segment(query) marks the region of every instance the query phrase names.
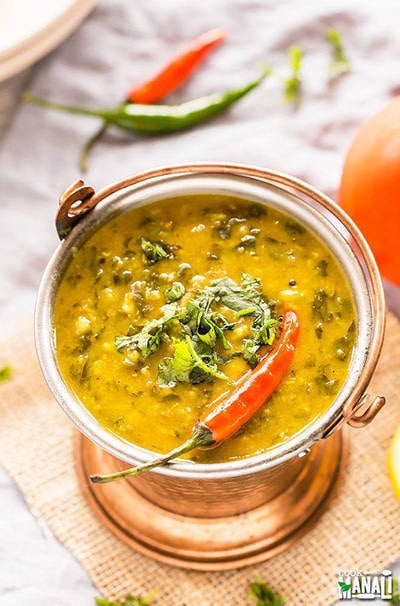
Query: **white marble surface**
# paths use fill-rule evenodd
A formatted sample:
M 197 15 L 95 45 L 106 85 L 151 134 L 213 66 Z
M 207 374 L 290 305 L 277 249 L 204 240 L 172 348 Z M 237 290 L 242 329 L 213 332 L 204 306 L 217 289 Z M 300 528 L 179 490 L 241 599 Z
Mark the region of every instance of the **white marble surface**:
M 147 140 L 113 136 L 94 153 L 87 181 L 97 188 L 132 172 L 167 163 L 207 159 L 249 162 L 282 170 L 302 177 L 334 197 L 345 151 L 360 121 L 381 106 L 400 86 L 398 59 L 400 52 L 396 1 L 318 0 L 280 0 L 215 0 L 207 5 L 179 0 L 136 0 L 103 0 L 79 31 L 41 63 L 24 74 L 0 86 L 0 123 L 4 132 L 0 146 L 0 322 L 9 323 L 23 313 L 32 310 L 37 285 L 48 258 L 57 243 L 52 221 L 59 193 L 77 177 L 77 152 L 86 135 L 98 126 L 90 120 L 55 114 L 17 104 L 18 91 L 29 86 L 37 94 L 69 102 L 98 106 L 117 103 L 133 81 L 151 73 L 165 56 L 195 34 L 219 24 L 230 28 L 229 40 L 173 99 L 177 101 L 241 83 L 253 76 L 260 58 L 285 71 L 285 48 L 292 43 L 303 45 L 306 55 L 304 70 L 304 102 L 296 113 L 281 104 L 280 83 L 273 79 L 224 116 L 192 132 Z M 32 518 L 18 489 L 0 469 L 0 606 L 91 605 L 95 591 L 86 575 L 62 546 Z M 328 26 L 335 26 L 342 32 L 355 72 L 332 87 L 326 86 L 327 49 L 322 36 Z M 398 291 L 389 287 L 391 305 L 399 310 Z

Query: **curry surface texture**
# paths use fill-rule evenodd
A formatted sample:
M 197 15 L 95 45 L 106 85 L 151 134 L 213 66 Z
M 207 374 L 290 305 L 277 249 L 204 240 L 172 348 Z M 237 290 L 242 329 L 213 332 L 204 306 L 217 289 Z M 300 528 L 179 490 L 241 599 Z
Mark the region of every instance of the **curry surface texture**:
M 166 304 L 165 291 L 178 281 L 186 292 L 176 304 L 183 306 L 216 279 L 228 277 L 240 284 L 243 272 L 261 280 L 263 294 L 277 319 L 286 304 L 298 313 L 301 330 L 292 366 L 274 394 L 242 430 L 217 448 L 194 451 L 189 457 L 198 462 L 222 462 L 255 455 L 285 441 L 314 420 L 330 406 L 345 380 L 352 355 L 356 318 L 350 287 L 342 270 L 329 250 L 309 229 L 282 213 L 249 201 L 218 195 L 197 195 L 164 200 L 132 210 L 114 219 L 92 234 L 75 253 L 62 278 L 55 305 L 54 330 L 58 364 L 67 386 L 105 428 L 127 440 L 152 451 L 167 452 L 188 438 L 197 419 L 217 396 L 232 388 L 226 380 L 215 378 L 206 382 L 160 385 L 157 379 L 159 364 L 174 353 L 174 327 L 170 335 L 164 335 L 160 347 L 145 358 L 134 347 L 117 349 L 114 337 L 134 333 L 150 321 L 163 315 L 161 307 Z M 240 354 L 243 340 L 251 333 L 252 318 L 221 306 L 232 326 L 225 334 L 237 356 L 217 368 L 233 382 L 250 367 Z M 143 252 L 143 240 L 163 243 L 173 254 L 149 262 Z

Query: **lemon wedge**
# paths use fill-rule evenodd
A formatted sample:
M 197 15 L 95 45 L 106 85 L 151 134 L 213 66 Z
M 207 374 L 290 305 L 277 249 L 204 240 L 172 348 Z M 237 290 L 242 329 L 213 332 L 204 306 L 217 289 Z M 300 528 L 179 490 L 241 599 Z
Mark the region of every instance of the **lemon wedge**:
M 396 431 L 392 440 L 389 452 L 389 457 L 388 461 L 389 467 L 389 472 L 392 483 L 397 496 L 400 500 L 400 425 Z

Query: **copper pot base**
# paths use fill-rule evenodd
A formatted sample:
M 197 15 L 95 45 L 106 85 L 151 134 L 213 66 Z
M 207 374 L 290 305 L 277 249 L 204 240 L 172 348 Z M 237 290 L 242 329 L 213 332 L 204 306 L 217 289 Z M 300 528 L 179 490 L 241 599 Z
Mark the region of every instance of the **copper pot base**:
M 316 443 L 306 458 L 304 468 L 290 488 L 260 507 L 235 516 L 218 518 L 203 518 L 178 515 L 157 506 L 140 495 L 130 481 L 120 481 L 105 485 L 93 485 L 88 482 L 88 474 L 121 468 L 121 463 L 81 435 L 77 436 L 75 453 L 77 470 L 80 486 L 94 513 L 107 528 L 124 542 L 137 551 L 163 563 L 187 569 L 210 571 L 234 569 L 266 560 L 285 550 L 311 527 L 322 513 L 333 495 L 347 456 L 347 439 L 342 431 L 337 431 L 330 438 Z

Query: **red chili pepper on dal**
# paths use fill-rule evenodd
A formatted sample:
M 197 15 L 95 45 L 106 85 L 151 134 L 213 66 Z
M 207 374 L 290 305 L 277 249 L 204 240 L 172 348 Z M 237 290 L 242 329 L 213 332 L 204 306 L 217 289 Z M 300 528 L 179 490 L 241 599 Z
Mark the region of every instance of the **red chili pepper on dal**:
M 164 464 L 173 459 L 198 447 L 215 446 L 231 436 L 243 426 L 261 407 L 271 396 L 281 382 L 293 359 L 299 332 L 299 320 L 295 311 L 288 309 L 283 314 L 281 334 L 275 346 L 264 356 L 256 367 L 243 375 L 230 392 L 223 394 L 213 402 L 211 410 L 207 409 L 205 416 L 199 420 L 193 428 L 192 436 L 183 444 L 164 455 L 146 464 L 111 474 L 101 475 L 92 475 L 91 480 L 95 483 L 106 483 L 114 480 L 136 475 Z

